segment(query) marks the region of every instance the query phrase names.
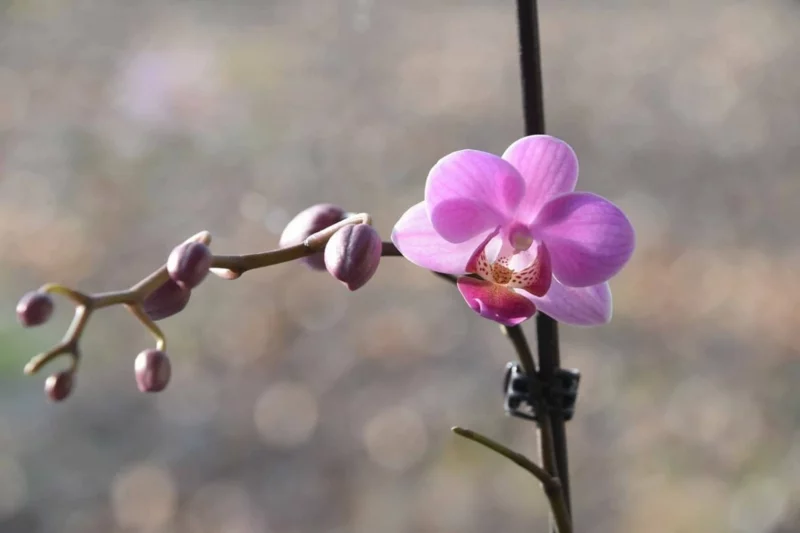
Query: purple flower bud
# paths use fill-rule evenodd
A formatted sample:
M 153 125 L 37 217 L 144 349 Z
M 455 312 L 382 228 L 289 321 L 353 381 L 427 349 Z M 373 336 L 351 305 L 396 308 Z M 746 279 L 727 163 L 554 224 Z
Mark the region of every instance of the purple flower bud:
M 279 245 L 283 247 L 293 246 L 304 242 L 307 237 L 345 219 L 347 213 L 341 208 L 331 204 L 317 204 L 302 211 L 291 220 L 284 230 L 280 238 Z M 325 270 L 324 252 L 319 252 L 302 259 L 308 266 L 316 270 Z
M 142 351 L 138 354 L 135 360 L 135 376 L 138 388 L 142 392 L 159 392 L 165 389 L 171 377 L 171 364 L 169 359 L 166 354 L 162 351 L 154 349 L 150 349 Z
M 335 233 L 327 243 L 324 253 L 324 258 L 327 269 L 335 278 L 341 281 L 352 291 L 362 287 L 373 276 L 377 269 L 381 258 L 382 248 L 382 241 L 376 230 L 368 224 L 347 225 Z
M 191 296 L 191 290 L 183 286 L 179 285 L 176 281 L 169 279 L 146 298 L 143 303 L 144 310 L 151 319 L 157 321 L 176 314 L 185 308 Z
M 208 273 L 211 266 L 212 258 L 212 254 L 209 248 L 201 242 L 186 242 L 174 248 L 170 254 L 167 261 L 167 269 L 171 278 L 175 281 L 190 289 L 194 288 L 204 280 Z
M 19 322 L 25 327 L 37 326 L 47 322 L 52 314 L 54 306 L 52 299 L 49 294 L 43 292 L 33 291 L 24 295 L 17 304 L 16 311 Z
M 68 397 L 72 390 L 74 382 L 73 377 L 73 373 L 69 371 L 64 371 L 51 375 L 46 379 L 44 387 L 46 395 L 54 402 L 58 402 L 62 401 Z

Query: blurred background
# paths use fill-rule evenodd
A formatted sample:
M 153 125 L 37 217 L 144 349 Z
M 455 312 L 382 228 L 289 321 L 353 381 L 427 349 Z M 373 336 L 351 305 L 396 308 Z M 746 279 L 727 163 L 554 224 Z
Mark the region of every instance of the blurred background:
M 448 432 L 455 423 L 481 431 L 535 457 L 537 444 L 532 424 L 502 416 L 502 368 L 515 354 L 493 324 L 475 317 L 453 288 L 401 259 L 386 259 L 373 281 L 353 295 L 330 277 L 288 264 L 249 274 L 234 283 L 212 278 L 193 294 L 188 310 L 165 321 L 174 378 L 165 393 L 145 396 L 136 392 L 132 359 L 153 340 L 122 308 L 95 315 L 83 340 L 84 359 L 73 396 L 64 404 L 50 405 L 40 389 L 44 376 L 23 377 L 26 359 L 60 340 L 73 309 L 61 299 L 51 324 L 30 332 L 17 326 L 13 308 L 21 294 L 50 280 L 93 292 L 127 287 L 163 263 L 172 246 L 203 228 L 212 231 L 218 254 L 269 250 L 295 212 L 323 200 L 372 214 L 384 237 L 405 209 L 422 198 L 425 175 L 438 158 L 461 147 L 500 153 L 522 133 L 514 3 L 488 0 L 269 0 L 139 0 L 8 0 L 0 3 L 0 274 L 0 531 L 4 533 L 353 533 L 546 531 L 547 503 L 535 481 L 517 467 Z M 626 208 L 638 231 L 638 250 L 629 266 L 613 282 L 615 318 L 607 328 L 561 328 L 564 364 L 584 373 L 577 414 L 568 426 L 577 530 L 595 533 L 739 532 L 788 533 L 800 531 L 800 281 L 799 213 L 800 185 L 800 4 L 789 0 L 677 2 L 561 0 L 541 2 L 548 130 L 574 146 L 581 160 L 581 187 L 604 195 Z

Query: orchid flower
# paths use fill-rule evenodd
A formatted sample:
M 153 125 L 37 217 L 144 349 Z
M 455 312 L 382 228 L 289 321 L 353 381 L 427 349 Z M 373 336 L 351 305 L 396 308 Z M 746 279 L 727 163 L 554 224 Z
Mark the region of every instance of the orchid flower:
M 457 151 L 442 158 L 430 171 L 426 183 L 424 201 L 413 206 L 400 218 L 393 230 L 392 241 L 408 260 L 426 269 L 458 276 L 458 289 L 470 307 L 482 316 L 505 325 L 516 325 L 533 316 L 537 309 L 559 321 L 575 325 L 598 325 L 611 321 L 612 303 L 608 280 L 621 270 L 633 254 L 635 237 L 633 227 L 622 211 L 608 200 L 590 193 L 574 191 L 578 176 L 578 160 L 572 148 L 565 142 L 550 136 L 534 134 L 514 142 L 501 157 L 476 150 Z

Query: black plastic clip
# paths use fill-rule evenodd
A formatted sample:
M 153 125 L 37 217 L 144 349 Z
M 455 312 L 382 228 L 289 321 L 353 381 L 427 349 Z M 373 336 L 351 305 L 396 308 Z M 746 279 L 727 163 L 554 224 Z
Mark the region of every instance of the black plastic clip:
M 507 413 L 513 416 L 538 422 L 536 408 L 540 405 L 544 405 L 552 412 L 560 412 L 565 421 L 571 420 L 574 415 L 580 379 L 580 372 L 575 369 L 558 369 L 553 385 L 545 384 L 538 375 L 531 377 L 526 374 L 518 363 L 507 363 L 504 379 L 504 408 Z

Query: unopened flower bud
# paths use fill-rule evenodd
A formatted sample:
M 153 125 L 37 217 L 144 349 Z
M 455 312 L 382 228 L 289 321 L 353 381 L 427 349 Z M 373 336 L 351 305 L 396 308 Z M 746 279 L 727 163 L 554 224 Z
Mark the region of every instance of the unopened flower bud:
M 141 392 L 161 392 L 167 385 L 171 376 L 171 364 L 169 359 L 166 354 L 162 351 L 154 349 L 150 349 L 140 352 L 136 357 L 134 366 L 136 382 L 138 387 Z
M 167 261 L 167 269 L 170 276 L 173 280 L 186 287 L 192 289 L 201 283 L 207 275 L 211 266 L 212 258 L 212 254 L 209 248 L 201 242 L 186 242 L 174 248 L 170 254 Z
M 191 242 L 199 242 L 204 244 L 207 246 L 211 243 L 212 237 L 209 231 L 204 230 L 199 232 L 186 240 L 183 244 Z
M 382 246 L 381 238 L 375 229 L 368 224 L 347 225 L 333 235 L 327 244 L 324 253 L 324 257 L 326 268 L 334 277 L 342 282 L 352 291 L 356 290 L 364 285 L 373 276 L 377 269 L 381 258 Z
M 52 299 L 49 294 L 43 292 L 33 291 L 24 295 L 17 304 L 16 311 L 19 322 L 25 327 L 37 326 L 46 322 L 52 314 L 54 306 Z
M 176 314 L 185 308 L 191 296 L 191 291 L 189 288 L 182 286 L 173 280 L 169 279 L 146 298 L 143 303 L 144 310 L 151 319 L 157 321 Z
M 341 208 L 332 204 L 317 204 L 306 209 L 295 216 L 287 225 L 280 238 L 279 245 L 283 248 L 300 244 L 311 235 L 320 231 L 344 219 L 346 215 L 345 211 Z M 319 252 L 301 259 L 310 267 L 317 270 L 326 269 L 323 251 Z
M 46 379 L 44 387 L 46 395 L 54 402 L 60 402 L 67 398 L 71 392 L 73 387 L 73 373 L 70 371 L 64 371 L 51 375 Z

